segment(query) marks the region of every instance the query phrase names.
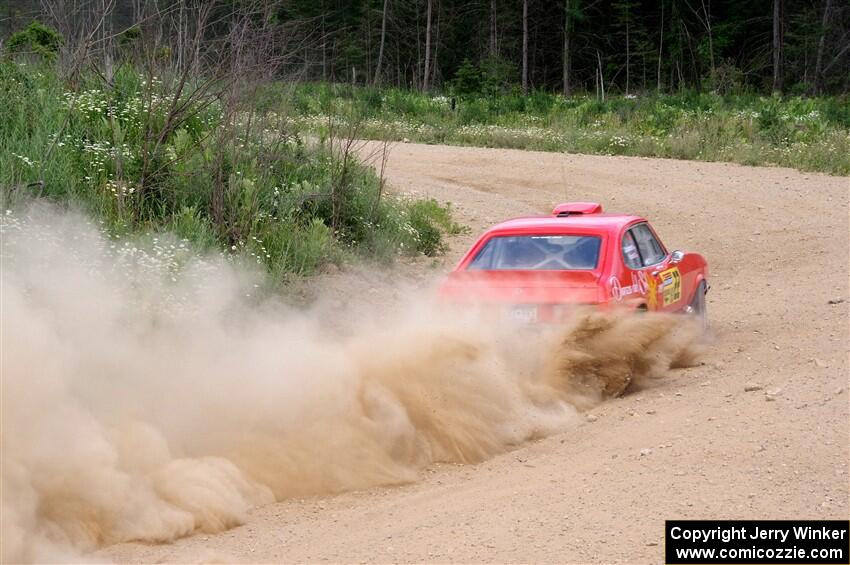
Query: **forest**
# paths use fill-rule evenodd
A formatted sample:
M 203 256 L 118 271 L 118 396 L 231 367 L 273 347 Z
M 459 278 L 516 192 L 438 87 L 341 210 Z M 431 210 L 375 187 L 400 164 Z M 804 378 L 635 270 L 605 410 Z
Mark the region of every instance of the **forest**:
M 148 2 L 143 0 L 50 0 L 42 2 L 4 0 L 0 9 L 1 38 L 47 12 L 65 38 L 76 34 L 88 8 L 108 12 L 107 28 L 120 39 L 145 27 L 152 10 L 177 13 L 176 26 L 189 34 L 198 24 L 197 16 L 211 10 L 218 21 L 204 29 L 207 36 L 219 33 L 225 28 L 228 12 L 251 10 L 277 28 L 276 55 L 286 59 L 277 71 L 300 79 L 442 91 L 452 84 L 461 89 L 542 90 L 568 95 L 577 92 L 632 94 L 649 91 L 674 92 L 689 89 L 724 93 L 745 91 L 799 94 L 847 93 L 850 88 L 850 4 L 842 0 L 319 0 L 220 1 L 198 0 Z
M 314 21 L 318 41 L 304 50 L 301 62 L 308 79 L 394 85 L 425 90 L 439 88 L 452 80 L 462 82 L 477 71 L 497 87 L 519 86 L 524 93 L 534 89 L 562 92 L 565 96 L 577 91 L 632 93 L 650 90 L 669 92 L 684 89 L 731 91 L 746 89 L 799 93 L 846 92 L 850 86 L 850 5 L 832 0 L 652 0 L 508 0 L 369 0 L 338 2 L 320 1 L 288 2 L 280 17 L 287 21 Z

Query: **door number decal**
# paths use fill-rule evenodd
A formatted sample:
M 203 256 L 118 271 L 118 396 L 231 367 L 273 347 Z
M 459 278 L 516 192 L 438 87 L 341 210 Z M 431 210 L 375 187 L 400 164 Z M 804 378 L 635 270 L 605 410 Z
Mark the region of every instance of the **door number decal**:
M 675 267 L 659 273 L 660 283 L 662 290 L 663 305 L 667 306 L 681 299 L 681 277 L 679 268 Z

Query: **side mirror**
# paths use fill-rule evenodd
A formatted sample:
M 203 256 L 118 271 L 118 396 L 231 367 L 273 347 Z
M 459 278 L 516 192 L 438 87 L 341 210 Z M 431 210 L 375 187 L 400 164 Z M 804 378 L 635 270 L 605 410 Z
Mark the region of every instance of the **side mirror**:
M 685 254 L 682 250 L 676 250 L 671 253 L 670 263 L 678 263 L 683 259 Z

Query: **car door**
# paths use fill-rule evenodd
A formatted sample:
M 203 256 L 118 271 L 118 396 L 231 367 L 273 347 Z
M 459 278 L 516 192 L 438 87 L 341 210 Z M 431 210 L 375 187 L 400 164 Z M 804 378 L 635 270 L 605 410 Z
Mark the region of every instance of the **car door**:
M 612 300 L 616 302 L 632 302 L 636 301 L 645 302 L 648 285 L 646 275 L 640 254 L 631 231 L 627 230 L 623 235 L 620 243 L 624 269 L 617 268 L 610 278 L 609 285 Z
M 624 262 L 637 273 L 637 277 L 645 283 L 645 292 L 646 302 L 648 310 L 673 311 L 681 309 L 683 297 L 681 272 L 676 264 L 671 263 L 671 258 L 666 249 L 647 222 L 641 222 L 631 227 L 624 236 Z M 627 250 L 633 244 L 636 254 L 631 252 L 631 256 L 627 261 L 626 256 Z
M 682 280 L 681 273 L 677 265 L 671 263 L 671 258 L 661 242 L 648 223 L 642 222 L 632 227 L 631 231 L 640 254 L 648 283 L 647 300 L 648 308 L 661 311 L 674 311 L 680 309 L 682 304 Z

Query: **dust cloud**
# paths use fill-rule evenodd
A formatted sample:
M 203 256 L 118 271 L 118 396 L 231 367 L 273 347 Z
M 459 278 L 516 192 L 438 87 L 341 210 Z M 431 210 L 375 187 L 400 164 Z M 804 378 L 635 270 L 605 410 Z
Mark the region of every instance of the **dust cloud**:
M 434 462 L 476 463 L 525 441 L 566 428 L 582 410 L 687 360 L 695 335 L 679 318 L 579 311 L 565 327 L 527 335 L 464 315 L 440 310 L 421 297 L 406 299 L 400 311 L 346 321 L 352 331 L 338 332 L 313 312 L 255 296 L 260 274 L 220 257 L 194 258 L 183 243 L 161 236 L 138 245 L 107 238 L 80 215 L 39 207 L 2 218 L 2 561 L 65 561 L 102 546 L 125 541 L 168 542 L 196 531 L 217 532 L 243 523 L 250 508 L 277 500 L 414 481 L 422 468 Z

